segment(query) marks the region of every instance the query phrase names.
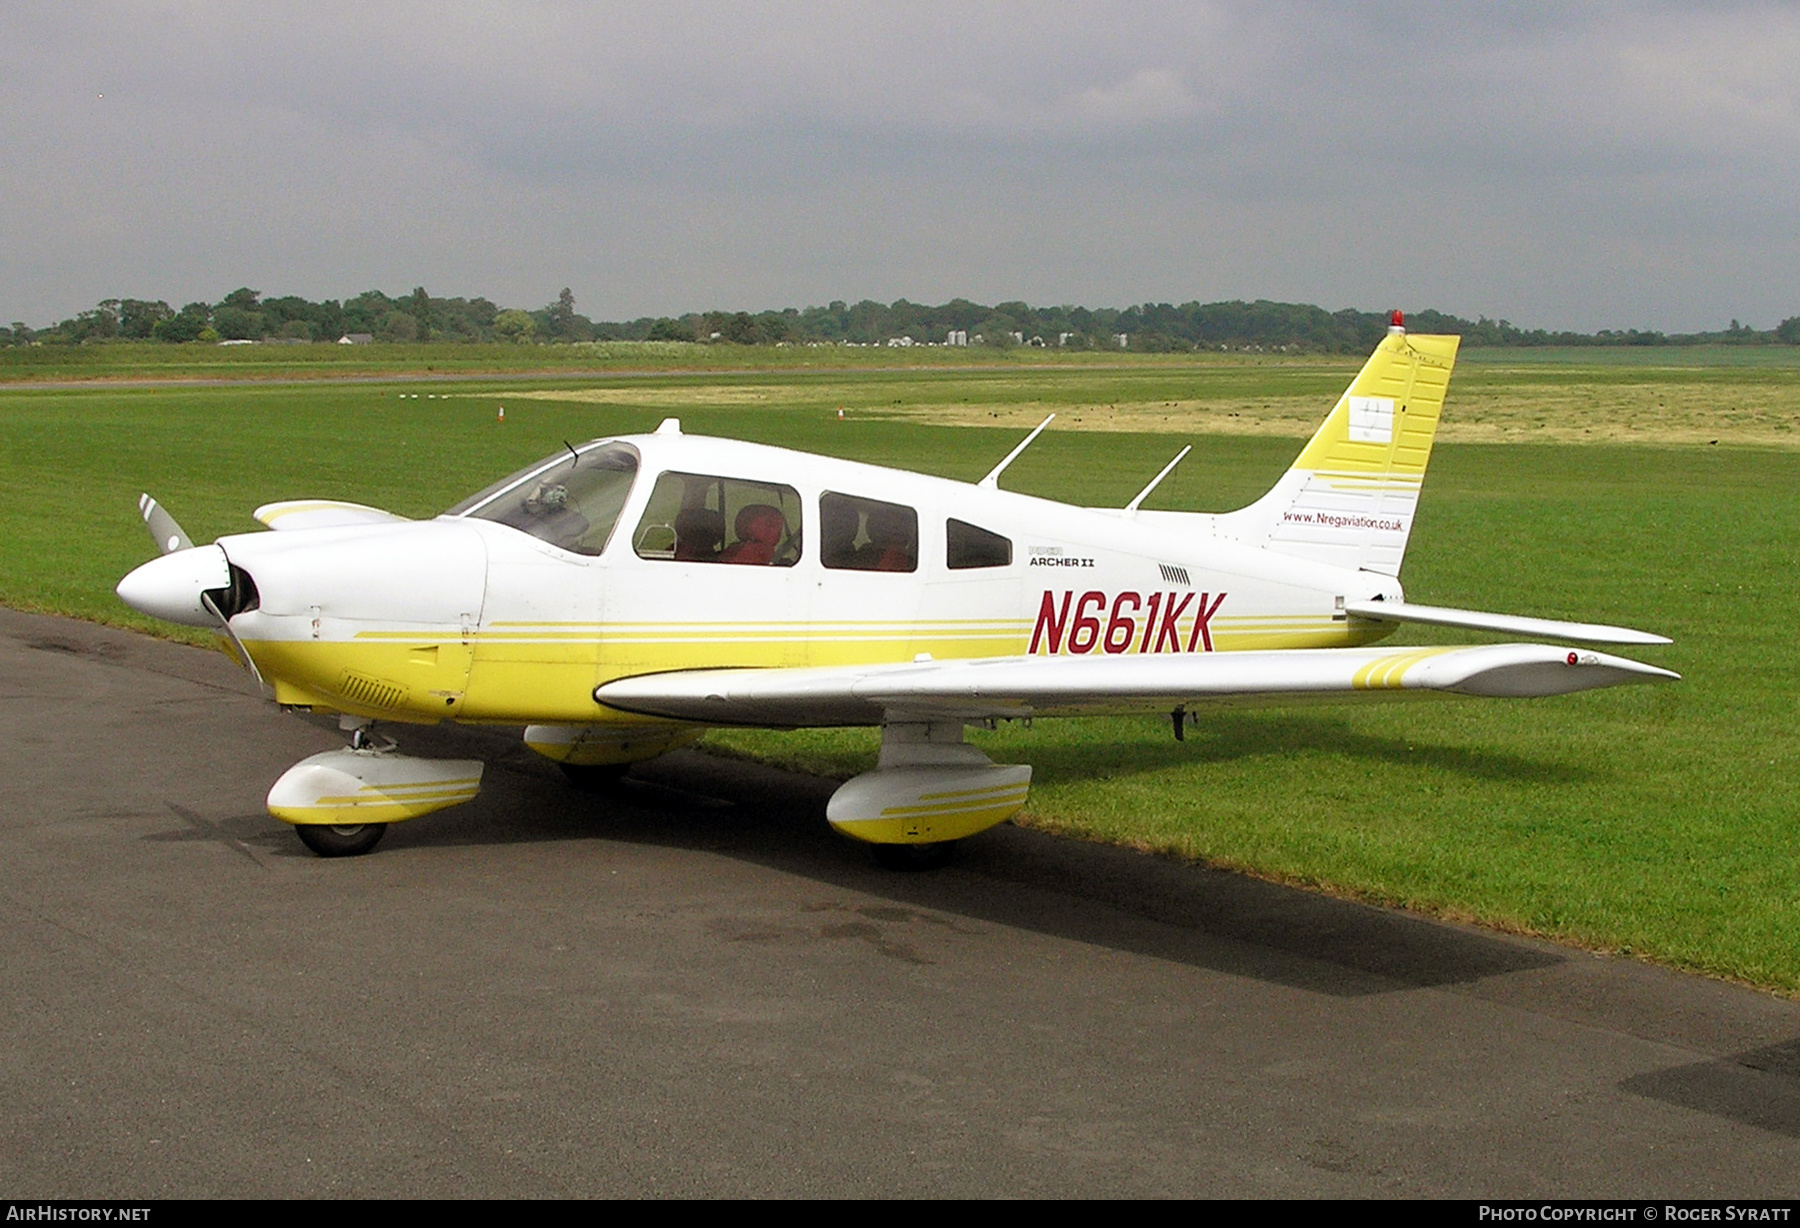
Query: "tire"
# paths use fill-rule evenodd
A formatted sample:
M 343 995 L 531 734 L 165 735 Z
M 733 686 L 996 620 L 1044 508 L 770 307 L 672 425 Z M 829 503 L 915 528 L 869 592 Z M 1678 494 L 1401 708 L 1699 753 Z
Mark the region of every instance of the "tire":
M 588 793 L 607 793 L 617 787 L 631 766 L 629 763 L 581 765 L 562 762 L 557 765 L 571 784 L 580 791 Z
M 953 860 L 956 849 L 956 840 L 922 844 L 877 844 L 873 846 L 875 860 L 882 868 L 904 872 L 919 872 L 942 868 Z
M 386 823 L 370 823 L 355 825 L 326 825 L 304 824 L 295 825 L 295 832 L 302 843 L 316 855 L 326 858 L 357 856 L 368 853 L 376 846 L 385 831 Z

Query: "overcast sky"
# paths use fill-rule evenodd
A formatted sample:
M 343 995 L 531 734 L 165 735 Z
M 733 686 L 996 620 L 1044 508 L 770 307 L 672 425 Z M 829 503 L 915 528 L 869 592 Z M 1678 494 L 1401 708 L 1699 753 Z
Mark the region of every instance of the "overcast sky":
M 317 299 L 414 288 L 537 308 L 566 286 L 594 319 L 903 297 L 1101 305 L 1259 297 L 1370 309 L 1427 307 L 1553 328 L 1706 329 L 1800 315 L 1800 6 L 1788 4 L 1026 3 L 404 3 L 9 0 L 0 10 L 0 319 L 44 325 L 112 296 L 214 301 L 238 286 Z

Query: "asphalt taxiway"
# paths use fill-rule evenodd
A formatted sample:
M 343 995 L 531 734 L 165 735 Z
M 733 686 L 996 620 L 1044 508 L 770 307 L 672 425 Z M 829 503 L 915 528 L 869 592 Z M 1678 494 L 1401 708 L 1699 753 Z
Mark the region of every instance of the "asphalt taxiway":
M 430 730 L 407 738 L 409 750 L 494 756 L 477 802 L 393 829 L 371 857 L 317 860 L 261 808 L 268 786 L 290 763 L 340 740 L 265 703 L 225 656 L 74 622 L 0 610 L 0 986 L 0 1168 L 9 1197 L 806 1195 L 811 1196 L 1341 1195 L 1675 1197 L 1792 1196 L 1800 1169 L 1800 1004 L 1700 978 L 1314 896 L 1231 875 L 1004 827 L 971 841 L 953 867 L 927 875 L 883 872 L 823 824 L 830 784 L 684 751 L 645 767 L 613 796 L 580 795 L 529 751 L 488 731 Z

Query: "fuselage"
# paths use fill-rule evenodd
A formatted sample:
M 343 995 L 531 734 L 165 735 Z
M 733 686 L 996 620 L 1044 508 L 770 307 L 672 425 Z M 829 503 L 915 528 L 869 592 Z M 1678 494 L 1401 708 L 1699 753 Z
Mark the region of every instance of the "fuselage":
M 771 447 L 665 431 L 597 442 L 539 465 L 432 521 L 354 524 L 224 537 L 217 546 L 254 584 L 255 600 L 230 614 L 230 625 L 281 703 L 388 720 L 555 724 L 644 723 L 595 702 L 594 687 L 621 677 L 698 668 L 797 667 L 1012 656 L 1168 655 L 1248 649 L 1353 646 L 1381 638 L 1387 626 L 1344 616 L 1344 602 L 1401 596 L 1394 578 L 1300 559 L 1214 535 L 1212 516 L 1134 516 Z

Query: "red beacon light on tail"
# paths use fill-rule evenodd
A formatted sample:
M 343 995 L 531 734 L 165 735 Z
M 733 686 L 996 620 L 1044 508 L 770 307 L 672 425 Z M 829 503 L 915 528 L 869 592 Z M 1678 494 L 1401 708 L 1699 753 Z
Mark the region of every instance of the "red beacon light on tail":
M 1389 334 L 1404 334 L 1404 319 L 1403 312 L 1396 308 L 1390 313 Z

